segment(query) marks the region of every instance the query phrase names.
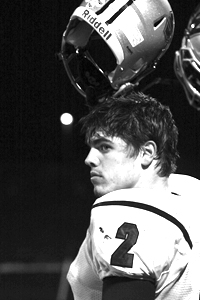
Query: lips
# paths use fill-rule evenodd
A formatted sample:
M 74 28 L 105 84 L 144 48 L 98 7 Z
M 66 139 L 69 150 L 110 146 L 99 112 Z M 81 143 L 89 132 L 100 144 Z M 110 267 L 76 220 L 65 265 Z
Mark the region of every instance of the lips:
M 96 177 L 101 177 L 101 176 L 98 172 L 92 171 L 91 170 L 90 175 L 91 178 Z
M 95 171 L 91 171 L 90 174 L 90 179 L 93 184 L 94 184 L 97 183 L 95 184 L 99 183 L 99 182 L 102 178 L 102 177 L 99 173 Z

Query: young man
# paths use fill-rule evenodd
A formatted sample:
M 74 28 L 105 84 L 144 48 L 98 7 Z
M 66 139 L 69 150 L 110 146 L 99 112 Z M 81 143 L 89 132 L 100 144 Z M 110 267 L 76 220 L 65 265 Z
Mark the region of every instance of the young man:
M 91 110 L 87 116 L 83 118 L 83 127 L 90 150 L 85 162 L 90 168 L 91 181 L 94 187 L 94 193 L 98 197 L 92 207 L 90 224 L 84 241 L 75 260 L 72 264 L 67 276 L 72 288 L 75 300 L 139 300 L 168 299 L 172 300 L 185 299 L 199 299 L 199 284 L 195 266 L 199 264 L 198 258 L 199 252 L 198 216 L 194 214 L 198 211 L 192 204 L 191 200 L 171 191 L 168 182 L 169 175 L 176 170 L 178 131 L 169 109 L 154 99 L 141 93 L 130 92 L 117 98 L 111 97 Z

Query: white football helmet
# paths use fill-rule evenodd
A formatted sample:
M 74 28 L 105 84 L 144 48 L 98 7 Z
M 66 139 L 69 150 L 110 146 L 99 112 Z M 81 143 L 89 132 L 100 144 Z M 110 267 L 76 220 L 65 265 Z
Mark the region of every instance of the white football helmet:
M 63 35 L 60 56 L 63 62 L 69 77 L 72 83 L 85 98 L 88 90 L 93 89 L 96 97 L 101 97 L 109 90 L 117 90 L 123 85 L 129 82 L 136 84 L 149 73 L 155 69 L 159 60 L 167 50 L 172 40 L 175 24 L 173 12 L 170 5 L 167 0 L 84 0 L 81 4 L 73 13 Z
M 200 4 L 199 4 L 190 18 L 182 40 L 181 48 L 175 53 L 174 66 L 174 70 L 177 77 L 184 89 L 189 104 L 198 110 L 200 110 Z

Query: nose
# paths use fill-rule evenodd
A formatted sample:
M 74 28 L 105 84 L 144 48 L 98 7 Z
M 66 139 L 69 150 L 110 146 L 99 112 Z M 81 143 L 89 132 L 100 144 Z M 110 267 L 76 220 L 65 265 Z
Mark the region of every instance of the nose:
M 99 162 L 100 162 L 97 153 L 98 155 L 97 150 L 98 149 L 92 148 L 91 148 L 85 160 L 85 164 L 90 167 L 94 167 L 98 166 Z

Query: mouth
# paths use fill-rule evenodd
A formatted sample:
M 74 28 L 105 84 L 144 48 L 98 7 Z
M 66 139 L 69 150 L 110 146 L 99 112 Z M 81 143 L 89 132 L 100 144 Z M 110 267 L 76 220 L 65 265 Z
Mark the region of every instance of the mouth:
M 98 172 L 92 171 L 91 170 L 90 175 L 91 179 L 93 177 L 101 177 L 101 176 Z
M 90 179 L 92 183 L 94 183 L 100 180 L 102 177 L 98 172 L 92 171 L 90 173 Z

